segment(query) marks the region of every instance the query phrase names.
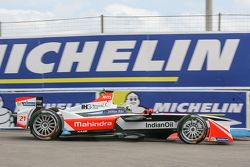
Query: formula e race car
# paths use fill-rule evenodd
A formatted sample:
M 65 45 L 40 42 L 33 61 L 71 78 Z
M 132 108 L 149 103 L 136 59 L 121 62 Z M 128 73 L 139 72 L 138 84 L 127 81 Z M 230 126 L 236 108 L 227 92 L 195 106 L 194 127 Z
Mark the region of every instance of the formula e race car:
M 144 113 L 138 114 L 123 106 L 120 107 L 112 103 L 113 97 L 113 92 L 107 92 L 92 102 L 82 104 L 74 107 L 62 109 L 58 108 L 53 108 L 47 109 L 43 108 L 43 102 L 42 97 L 22 97 L 16 98 L 17 114 L 17 125 L 25 129 L 30 128 L 31 133 L 38 139 L 43 140 L 50 140 L 58 138 L 62 133 L 62 131 L 66 131 L 73 135 L 81 135 L 85 136 L 92 135 L 112 135 L 116 137 L 128 139 L 133 138 L 137 139 L 150 138 L 160 138 L 165 139 L 172 134 L 177 133 L 180 139 L 184 142 L 190 144 L 196 144 L 206 140 L 207 141 L 233 143 L 233 139 L 230 133 L 230 120 L 225 118 L 193 114 L 176 114 L 156 113 L 151 109 L 145 109 Z

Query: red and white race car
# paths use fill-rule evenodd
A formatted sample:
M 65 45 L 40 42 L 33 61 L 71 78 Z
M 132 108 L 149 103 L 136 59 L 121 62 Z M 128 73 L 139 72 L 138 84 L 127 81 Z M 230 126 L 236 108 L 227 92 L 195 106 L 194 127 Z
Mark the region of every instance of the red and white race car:
M 92 102 L 82 104 L 74 107 L 62 109 L 58 108 L 53 108 L 47 109 L 43 108 L 43 101 L 41 97 L 20 97 L 16 99 L 17 113 L 17 125 L 25 129 L 29 127 L 33 135 L 37 138 L 43 140 L 50 140 L 58 138 L 62 133 L 62 131 L 68 131 L 71 135 L 80 134 L 84 136 L 93 135 L 111 135 L 122 138 L 129 138 L 142 139 L 146 137 L 149 138 L 160 138 L 165 139 L 172 134 L 177 132 L 180 139 L 184 142 L 190 144 L 196 144 L 206 140 L 207 141 L 232 143 L 233 139 L 230 133 L 230 120 L 225 118 L 210 116 L 204 116 L 193 114 L 178 114 L 154 113 L 152 109 L 146 109 L 144 113 L 140 114 L 137 114 L 130 111 L 125 107 L 120 107 L 112 103 L 113 96 L 113 92 L 107 92 Z

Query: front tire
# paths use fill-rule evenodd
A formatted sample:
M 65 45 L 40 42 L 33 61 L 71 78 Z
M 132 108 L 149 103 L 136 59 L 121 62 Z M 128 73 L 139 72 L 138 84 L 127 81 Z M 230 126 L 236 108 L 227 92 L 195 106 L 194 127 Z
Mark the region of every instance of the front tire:
M 201 142 L 206 138 L 208 131 L 208 127 L 206 121 L 201 117 L 197 115 L 187 115 L 180 120 L 178 124 L 177 130 L 179 138 L 184 142 L 188 144 L 197 144 Z
M 32 117 L 30 126 L 31 132 L 37 139 L 44 140 L 50 140 L 58 138 L 61 135 L 62 131 L 62 123 L 61 118 L 57 115 L 55 111 L 48 109 L 44 109 L 37 111 Z

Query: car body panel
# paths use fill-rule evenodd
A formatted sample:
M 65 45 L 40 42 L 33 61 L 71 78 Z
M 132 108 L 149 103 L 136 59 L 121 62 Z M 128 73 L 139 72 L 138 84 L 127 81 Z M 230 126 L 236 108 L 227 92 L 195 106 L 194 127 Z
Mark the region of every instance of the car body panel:
M 113 93 L 106 93 L 93 101 L 73 107 L 62 109 L 58 108 L 56 113 L 59 115 L 63 123 L 63 129 L 71 134 L 94 134 L 105 133 L 109 134 L 111 133 L 142 134 L 148 137 L 167 137 L 177 131 L 179 121 L 189 114 L 176 114 L 154 113 L 152 109 L 146 109 L 144 113 L 140 114 L 134 113 L 126 108 L 126 106 L 121 107 L 113 104 Z M 209 130 L 207 135 L 208 141 L 225 142 L 230 143 L 234 141 L 230 133 L 230 125 L 232 121 L 230 119 L 210 116 L 202 116 L 206 121 Z M 17 125 L 23 128 L 28 128 L 31 117 L 33 113 L 42 108 L 41 105 L 42 98 L 38 97 L 21 97 L 16 99 L 17 109 L 18 107 L 17 118 Z M 25 116 L 25 120 L 21 119 Z

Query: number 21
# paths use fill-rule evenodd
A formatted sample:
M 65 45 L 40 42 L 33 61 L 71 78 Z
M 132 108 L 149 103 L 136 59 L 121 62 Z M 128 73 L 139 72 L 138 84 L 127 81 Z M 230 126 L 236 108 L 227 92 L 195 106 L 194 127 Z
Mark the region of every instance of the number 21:
M 19 122 L 20 121 L 26 121 L 26 116 L 20 116 Z

